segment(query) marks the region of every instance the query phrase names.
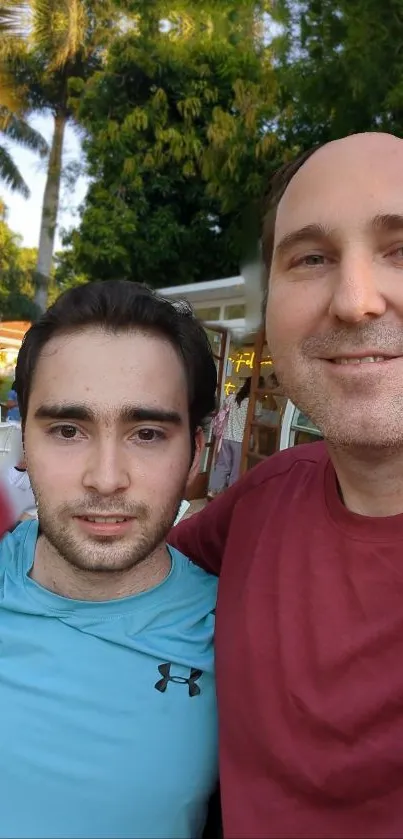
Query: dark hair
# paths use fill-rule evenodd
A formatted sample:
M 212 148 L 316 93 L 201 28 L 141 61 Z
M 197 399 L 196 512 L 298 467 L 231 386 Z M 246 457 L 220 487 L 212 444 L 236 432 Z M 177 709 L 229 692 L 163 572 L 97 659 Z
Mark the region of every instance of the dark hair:
M 187 303 L 168 301 L 144 285 L 123 280 L 110 280 L 77 286 L 65 292 L 57 300 L 26 333 L 19 352 L 16 369 L 16 389 L 22 425 L 26 422 L 30 393 L 37 364 L 42 349 L 55 335 L 72 332 L 86 327 L 99 326 L 113 332 L 139 329 L 166 337 L 178 352 L 183 362 L 187 379 L 190 429 L 193 440 L 196 431 L 215 407 L 215 396 L 217 384 L 217 372 L 211 348 L 206 333 Z
M 235 400 L 239 407 L 243 401 L 250 396 L 252 377 L 247 377 L 244 383 L 238 392 Z M 261 376 L 259 376 L 259 382 L 258 386 L 263 388 L 264 384 L 264 378 Z
M 279 387 L 280 386 L 277 377 L 276 373 L 273 370 L 269 375 L 269 387 L 271 386 L 275 389 Z
M 318 144 L 318 145 L 305 151 L 292 161 L 285 164 L 275 173 L 270 181 L 266 195 L 264 205 L 264 213 L 262 235 L 262 250 L 263 260 L 265 268 L 266 281 L 271 269 L 273 253 L 275 225 L 278 205 L 292 179 L 297 172 L 314 153 L 325 144 Z

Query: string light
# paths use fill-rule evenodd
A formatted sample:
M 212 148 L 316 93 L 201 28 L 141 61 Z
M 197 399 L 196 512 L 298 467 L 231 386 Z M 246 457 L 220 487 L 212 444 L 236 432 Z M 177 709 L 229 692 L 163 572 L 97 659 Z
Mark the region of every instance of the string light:
M 232 364 L 234 372 L 242 377 L 241 367 L 248 368 L 242 372 L 246 374 L 249 370 L 253 370 L 255 359 L 255 351 L 238 351 L 235 355 L 229 356 L 228 361 Z M 225 395 L 228 396 L 239 388 L 239 383 L 234 382 L 231 376 L 228 377 L 224 386 Z M 261 366 L 273 366 L 273 362 L 269 356 L 266 356 L 261 362 Z

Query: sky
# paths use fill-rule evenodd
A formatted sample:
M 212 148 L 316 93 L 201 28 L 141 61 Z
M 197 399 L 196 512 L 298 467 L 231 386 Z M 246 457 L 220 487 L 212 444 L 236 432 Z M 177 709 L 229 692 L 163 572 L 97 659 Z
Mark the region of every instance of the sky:
M 11 229 L 22 236 L 22 245 L 33 248 L 38 245 L 43 194 L 46 180 L 46 160 L 14 143 L 7 141 L 7 145 L 31 192 L 30 199 L 25 199 L 17 193 L 13 193 L 0 182 L 0 198 L 4 200 L 8 211 L 7 221 Z M 87 185 L 85 177 L 81 176 L 72 184 L 63 182 L 62 186 L 56 245 L 56 251 L 61 247 L 60 235 L 63 228 L 69 229 L 79 224 L 78 208 L 85 196 Z M 80 138 L 73 128 L 69 126 L 66 131 L 63 156 L 63 166 L 82 161 Z M 29 121 L 46 139 L 50 144 L 53 130 L 53 120 L 51 116 L 35 116 Z

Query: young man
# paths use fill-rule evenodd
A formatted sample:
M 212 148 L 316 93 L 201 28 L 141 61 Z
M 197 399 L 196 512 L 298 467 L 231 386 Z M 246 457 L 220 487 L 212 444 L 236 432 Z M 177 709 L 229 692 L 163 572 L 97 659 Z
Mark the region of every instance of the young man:
M 215 408 L 216 368 L 205 333 L 186 307 L 174 306 L 143 287 L 122 281 L 84 285 L 66 293 L 26 334 L 18 359 L 16 378 L 27 466 L 38 508 L 39 522 L 24 523 L 2 541 L 0 551 L 0 717 L 1 837 L 128 838 L 201 837 L 209 799 L 217 781 L 215 689 L 212 640 L 217 582 L 165 543 L 188 482 L 197 472 L 203 443 L 202 420 Z
M 271 457 L 198 515 L 179 525 L 171 541 L 206 569 L 221 574 L 217 613 L 217 668 L 224 834 L 229 839 L 284 837 L 340 839 L 396 839 L 403 836 L 403 141 L 386 134 L 366 134 L 331 143 L 282 174 L 274 214 L 267 217 L 264 246 L 268 276 L 267 334 L 276 372 L 284 390 L 321 430 L 327 442 L 298 447 Z

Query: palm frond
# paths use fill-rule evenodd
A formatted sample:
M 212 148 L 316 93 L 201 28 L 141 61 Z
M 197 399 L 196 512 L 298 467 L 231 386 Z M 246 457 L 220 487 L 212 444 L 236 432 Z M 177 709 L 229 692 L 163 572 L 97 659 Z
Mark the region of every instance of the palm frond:
M 0 37 L 0 108 L 4 107 L 15 113 L 22 114 L 27 108 L 27 96 L 28 88 L 26 80 L 23 81 L 17 67 L 17 56 L 6 56 L 2 53 L 1 46 L 1 35 Z M 22 55 L 21 54 L 18 59 L 21 63 Z
M 23 111 L 23 103 L 14 83 L 9 74 L 0 66 L 0 108 L 5 108 L 16 113 Z
M 32 0 L 32 41 L 50 57 L 50 71 L 57 71 L 76 58 L 82 49 L 86 39 L 87 23 L 87 14 L 83 0 Z
M 121 16 L 115 19 L 113 0 L 104 0 L 95 15 L 90 3 L 85 0 L 24 0 L 0 0 L 0 60 L 24 58 L 32 51 L 42 56 L 47 65 L 47 74 L 57 73 L 69 64 L 74 64 L 78 57 L 85 58 L 88 52 L 92 53 L 96 47 L 102 48 L 121 27 Z
M 31 11 L 29 2 L 21 2 L 21 0 L 0 0 L 0 57 L 2 64 L 9 59 L 27 52 L 30 29 L 30 23 Z
M 0 131 L 7 137 L 20 145 L 33 151 L 38 152 L 41 156 L 45 156 L 49 150 L 48 144 L 40 133 L 30 126 L 28 122 L 20 117 L 9 111 L 5 108 L 0 107 Z
M 7 149 L 3 146 L 0 145 L 0 180 L 4 182 L 12 191 L 19 192 L 23 197 L 28 198 L 30 194 L 28 187 Z
M 0 0 L 0 36 L 8 38 L 26 38 L 28 21 L 30 12 L 29 7 L 29 3 L 22 0 Z

